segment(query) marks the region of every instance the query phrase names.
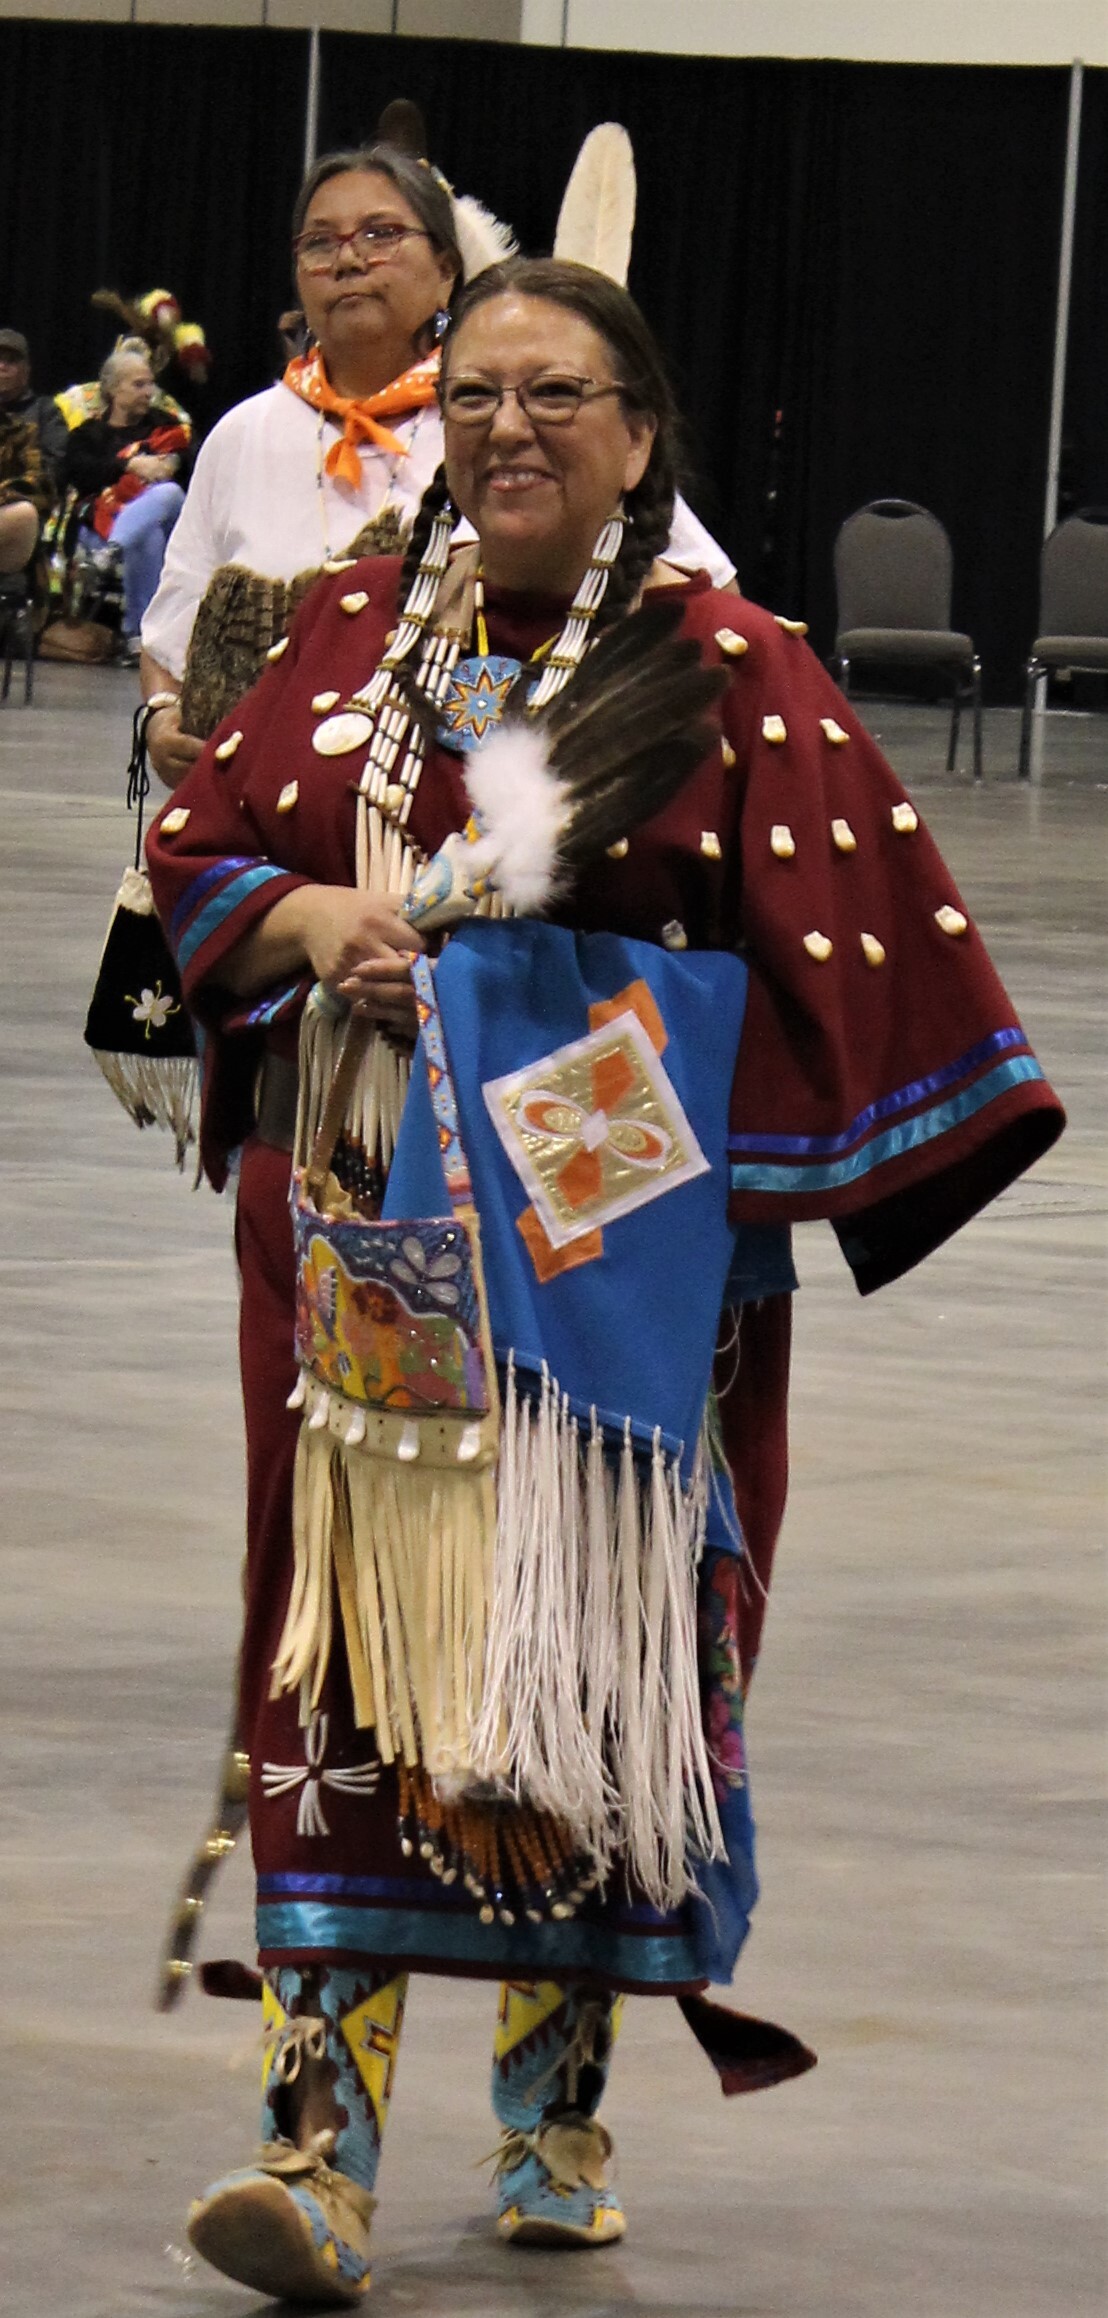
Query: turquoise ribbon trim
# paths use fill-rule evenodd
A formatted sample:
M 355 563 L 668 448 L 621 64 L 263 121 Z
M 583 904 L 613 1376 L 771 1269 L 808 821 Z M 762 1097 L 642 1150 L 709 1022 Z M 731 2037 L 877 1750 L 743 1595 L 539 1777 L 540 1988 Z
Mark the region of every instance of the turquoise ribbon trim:
M 732 1163 L 730 1171 L 731 1191 L 772 1192 L 783 1196 L 836 1190 L 853 1183 L 881 1165 L 920 1148 L 963 1123 L 1015 1086 L 1045 1078 L 1036 1059 L 1027 1056 L 1006 1061 L 959 1095 L 886 1132 L 843 1160 L 823 1165 L 788 1166 Z
M 266 863 L 244 872 L 232 879 L 199 913 L 180 940 L 177 952 L 178 967 L 183 974 L 192 958 L 214 931 L 260 886 L 288 874 L 271 864 Z
M 381 1908 L 366 1909 L 301 1902 L 257 1905 L 257 1945 L 263 1953 L 311 1951 L 386 1958 L 401 1964 L 410 1955 L 460 1963 L 487 1964 L 506 1973 L 558 1978 L 563 1972 L 587 1970 L 616 1979 L 668 1985 L 702 1982 L 704 1975 L 692 1937 L 664 1932 L 630 1936 L 574 1919 L 564 1922 L 484 1927 L 474 1915 L 451 1917 L 431 1912 Z

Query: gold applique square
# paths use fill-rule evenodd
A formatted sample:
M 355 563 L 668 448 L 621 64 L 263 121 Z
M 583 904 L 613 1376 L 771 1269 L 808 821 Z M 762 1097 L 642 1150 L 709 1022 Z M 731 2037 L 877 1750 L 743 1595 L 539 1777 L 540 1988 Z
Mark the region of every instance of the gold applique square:
M 707 1171 L 708 1165 L 673 1085 L 638 1014 L 628 1011 L 519 1071 L 484 1084 L 484 1098 L 498 1136 L 554 1248 L 566 1246 Z

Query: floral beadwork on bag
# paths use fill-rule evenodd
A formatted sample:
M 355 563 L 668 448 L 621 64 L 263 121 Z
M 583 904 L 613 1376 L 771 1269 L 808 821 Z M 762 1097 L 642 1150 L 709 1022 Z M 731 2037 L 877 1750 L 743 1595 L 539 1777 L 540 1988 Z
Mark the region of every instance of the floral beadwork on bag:
M 489 1385 L 482 1346 L 470 1243 L 465 1230 L 453 1219 L 366 1225 L 327 1218 L 324 1230 L 308 1208 L 293 1203 L 297 1261 L 296 1355 L 320 1383 L 371 1408 L 416 1413 L 430 1409 L 482 1414 L 490 1408 Z

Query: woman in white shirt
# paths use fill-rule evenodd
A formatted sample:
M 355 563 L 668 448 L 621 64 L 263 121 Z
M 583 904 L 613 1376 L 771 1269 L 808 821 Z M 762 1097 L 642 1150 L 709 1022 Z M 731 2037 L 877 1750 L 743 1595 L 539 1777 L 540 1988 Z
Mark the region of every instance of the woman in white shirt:
M 354 552 L 395 551 L 443 454 L 437 400 L 437 337 L 454 285 L 502 251 L 461 249 L 458 214 L 444 181 L 430 166 L 384 144 L 320 159 L 304 183 L 293 214 L 293 243 L 297 289 L 313 345 L 308 355 L 293 359 L 280 382 L 229 411 L 201 448 L 185 505 L 170 542 L 160 584 L 142 626 L 142 682 L 145 699 L 161 701 L 148 720 L 150 762 L 172 788 L 199 753 L 203 737 L 253 682 L 265 655 L 321 568 Z M 734 582 L 734 567 L 680 499 L 667 558 L 684 569 L 706 569 L 717 587 Z

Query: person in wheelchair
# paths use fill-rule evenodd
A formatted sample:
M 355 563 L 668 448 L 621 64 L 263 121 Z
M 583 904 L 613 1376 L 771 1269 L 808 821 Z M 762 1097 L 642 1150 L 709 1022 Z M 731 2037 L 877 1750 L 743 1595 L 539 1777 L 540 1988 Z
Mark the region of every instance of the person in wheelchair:
M 155 382 L 148 359 L 138 351 L 120 350 L 108 356 L 100 375 L 104 411 L 74 429 L 67 440 L 63 476 L 79 495 L 82 542 L 93 549 L 101 541 L 122 550 L 124 661 L 137 665 L 140 623 L 156 589 L 168 540 L 184 502 L 183 479 L 189 463 L 190 445 L 187 430 L 154 408 Z

